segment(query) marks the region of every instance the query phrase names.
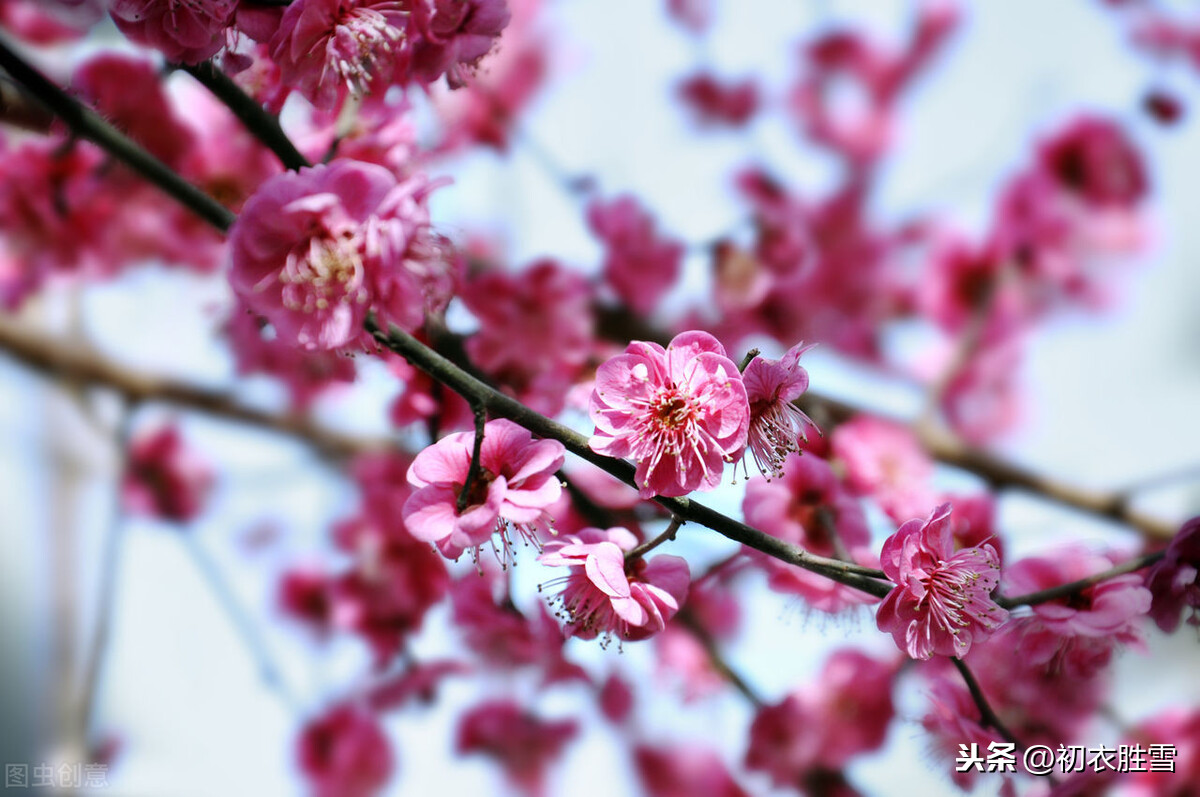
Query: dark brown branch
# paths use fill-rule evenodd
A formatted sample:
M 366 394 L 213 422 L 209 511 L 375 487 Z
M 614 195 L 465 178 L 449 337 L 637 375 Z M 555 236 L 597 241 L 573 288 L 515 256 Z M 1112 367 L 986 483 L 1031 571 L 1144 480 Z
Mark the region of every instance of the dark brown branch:
M 1024 750 L 1025 746 L 1017 738 L 1003 723 L 991 708 L 979 684 L 965 663 L 957 658 L 950 658 L 951 661 L 959 672 L 965 683 L 972 699 L 980 713 L 982 727 L 994 729 L 1005 741 L 1013 744 L 1019 749 Z
M 683 524 L 679 518 L 672 516 L 667 528 L 662 533 L 625 553 L 625 560 L 627 564 L 641 557 L 666 542 L 675 540 L 678 530 Z
M 155 157 L 41 74 L 0 39 L 0 66 L 36 100 L 61 119 L 75 135 L 90 141 L 161 189 L 221 231 L 226 231 L 233 223 L 235 215 L 215 200 L 185 180 Z
M 203 85 L 232 112 L 253 135 L 273 152 L 287 169 L 296 170 L 311 165 L 297 149 L 281 127 L 277 117 L 267 111 L 210 61 L 194 65 L 177 65 L 179 69 L 186 72 Z
M 367 329 L 381 345 L 394 352 L 465 398 L 469 403 L 482 404 L 492 416 L 507 418 L 543 438 L 559 440 L 571 452 L 631 486 L 635 486 L 633 464 L 600 455 L 591 450 L 585 437 L 571 429 L 530 409 L 514 399 L 497 391 L 464 371 L 404 331 L 394 327 L 385 333 L 372 318 L 368 316 Z M 659 496 L 652 499 L 678 517 L 707 527 L 737 542 L 877 597 L 883 597 L 892 588 L 880 571 L 815 555 L 686 498 L 670 498 Z
M 995 602 L 1003 608 L 1009 609 L 1024 605 L 1035 605 L 1067 597 L 1107 580 L 1151 566 L 1163 558 L 1165 551 L 1158 551 L 1135 558 L 1109 569 L 1078 580 L 1042 590 L 1010 598 L 999 596 L 994 597 Z
M 462 489 L 457 499 L 457 512 L 460 514 L 465 511 L 471 494 L 479 477 L 481 466 L 481 450 L 484 439 L 487 416 L 486 409 L 481 405 L 474 405 L 473 409 L 475 430 L 472 456 L 467 475 Z
M 386 440 L 353 437 L 328 430 L 302 415 L 275 413 L 244 406 L 222 392 L 209 390 L 186 383 L 125 368 L 96 353 L 30 331 L 0 314 L 0 348 L 21 363 L 51 377 L 67 378 L 79 384 L 100 386 L 112 390 L 133 402 L 158 401 L 270 430 L 304 440 L 328 456 L 342 457 L 394 445 Z

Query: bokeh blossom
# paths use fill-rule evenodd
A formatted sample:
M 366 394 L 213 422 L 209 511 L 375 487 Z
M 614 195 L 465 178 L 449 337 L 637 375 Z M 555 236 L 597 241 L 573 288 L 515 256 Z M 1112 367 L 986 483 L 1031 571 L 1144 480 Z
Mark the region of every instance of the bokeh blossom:
M 429 220 L 425 202 L 430 186 L 419 178 L 399 183 L 391 172 L 375 164 L 337 161 L 275 176 L 265 182 L 248 202 L 229 234 L 232 254 L 231 285 L 247 306 L 271 322 L 280 338 L 307 349 L 335 349 L 367 340 L 362 326 L 368 312 L 375 309 L 381 322 L 412 329 L 422 322 L 425 309 L 424 283 L 428 280 L 427 263 L 413 263 L 411 248 L 421 245 Z
M 176 425 L 168 424 L 134 437 L 130 442 L 121 493 L 122 503 L 127 512 L 185 524 L 202 512 L 215 480 L 214 468 L 188 445 Z

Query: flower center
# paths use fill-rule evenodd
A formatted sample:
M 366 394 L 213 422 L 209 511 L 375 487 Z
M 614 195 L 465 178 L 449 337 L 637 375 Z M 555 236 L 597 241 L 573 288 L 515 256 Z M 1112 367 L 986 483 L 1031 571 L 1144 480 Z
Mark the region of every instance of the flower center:
M 284 306 L 289 309 L 308 313 L 327 310 L 331 304 L 349 297 L 361 303 L 368 298 L 363 284 L 364 267 L 356 236 L 349 230 L 336 237 L 316 237 L 309 239 L 307 248 L 299 248 L 289 253 L 285 267 L 278 277 L 284 284 L 282 299 Z
M 373 8 L 354 8 L 344 14 L 336 26 L 328 46 L 329 63 L 345 83 L 352 94 L 359 95 L 366 93 L 379 68 L 396 45 L 405 38 L 405 31 L 390 23 L 389 18 L 403 13 L 400 3 L 394 2 L 375 3 Z
M 691 418 L 691 408 L 687 400 L 672 391 L 670 391 L 659 397 L 653 409 L 654 416 L 661 428 L 673 431 L 685 426 Z

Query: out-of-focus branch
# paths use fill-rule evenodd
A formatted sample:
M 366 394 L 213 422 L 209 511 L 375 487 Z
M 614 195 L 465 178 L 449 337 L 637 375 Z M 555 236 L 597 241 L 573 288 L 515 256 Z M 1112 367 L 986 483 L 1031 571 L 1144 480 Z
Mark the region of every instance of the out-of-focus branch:
M 330 430 L 299 414 L 285 414 L 252 408 L 239 403 L 225 393 L 206 389 L 181 381 L 149 374 L 124 367 L 97 354 L 31 331 L 0 314 L 0 348 L 22 363 L 53 378 L 64 378 L 78 384 L 100 386 L 114 391 L 133 402 L 157 401 L 273 431 L 303 440 L 328 456 L 343 457 L 392 446 L 388 440 L 352 436 Z
M 255 137 L 274 152 L 284 166 L 290 170 L 296 170 L 310 165 L 306 158 L 300 153 L 282 129 L 277 118 L 268 112 L 210 61 L 194 65 L 182 65 L 178 66 L 203 85 L 229 109 Z
M 1024 605 L 1035 605 L 1067 597 L 1104 581 L 1154 565 L 1164 557 L 1166 551 L 1158 551 L 1134 558 L 1109 569 L 1078 580 L 1023 595 L 1007 598 L 999 595 L 995 599 L 996 603 L 1002 607 L 1008 609 Z
M 0 38 L 0 67 L 33 98 L 62 120 L 73 133 L 94 143 L 115 159 L 138 173 L 220 230 L 228 230 L 236 216 L 214 199 L 185 180 L 158 159 L 44 76 Z

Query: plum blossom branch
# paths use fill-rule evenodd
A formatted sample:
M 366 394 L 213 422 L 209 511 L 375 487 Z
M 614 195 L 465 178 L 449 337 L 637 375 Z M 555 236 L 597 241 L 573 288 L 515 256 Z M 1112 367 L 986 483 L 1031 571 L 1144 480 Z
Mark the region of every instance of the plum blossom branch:
M 206 61 L 195 65 L 181 64 L 176 66 L 190 75 L 203 85 L 233 113 L 249 131 L 273 152 L 287 169 L 296 170 L 310 165 L 309 161 L 299 152 L 281 127 L 277 117 L 267 111 L 210 61 Z
M 85 743 L 88 737 L 109 641 L 112 626 L 122 546 L 125 536 L 123 527 L 125 518 L 119 481 L 113 492 L 113 508 L 106 533 L 100 565 L 100 582 L 92 634 L 87 650 L 78 705 L 78 732 Z M 122 407 L 122 414 L 113 436 L 118 456 L 117 479 L 122 479 L 128 456 L 130 425 L 135 406 Z
M 460 515 L 465 511 L 472 492 L 479 477 L 481 453 L 487 416 L 485 407 L 476 403 L 473 407 L 475 430 L 471 460 L 463 487 L 456 501 L 457 511 Z
M 673 618 L 689 631 L 702 646 L 714 668 L 723 677 L 756 708 L 761 708 L 766 704 L 762 698 L 728 663 L 721 654 L 711 634 L 685 607 Z
M 392 441 L 351 436 L 330 430 L 301 415 L 270 412 L 244 406 L 225 393 L 204 388 L 186 382 L 126 368 L 89 349 L 84 349 L 29 330 L 25 326 L 0 315 L 0 348 L 25 365 L 50 377 L 68 378 L 74 383 L 100 386 L 114 391 L 133 403 L 157 401 L 273 431 L 305 441 L 327 456 L 339 458 L 395 445 Z
M 292 693 L 270 649 L 257 626 L 232 591 L 219 566 L 192 535 L 183 534 L 180 538 L 194 563 L 256 663 L 261 678 L 266 685 L 278 693 L 289 707 L 298 710 L 300 703 Z
M 1176 525 L 1132 509 L 1125 494 L 1093 491 L 1053 479 L 973 447 L 944 430 L 923 425 L 913 429 L 929 454 L 939 461 L 980 476 L 996 488 L 1013 488 L 1027 491 L 1047 500 L 1130 526 L 1151 539 L 1168 540 L 1175 534 Z M 106 152 L 163 189 L 219 230 L 227 231 L 235 215 L 183 179 L 38 72 L 0 40 L 0 66 L 67 124 L 75 133 L 101 146 Z M 597 332 L 603 335 L 620 339 L 662 340 L 666 337 L 624 309 L 600 308 L 597 314 Z M 862 408 L 808 391 L 797 404 L 823 426 L 835 424 L 861 412 Z
M 1154 565 L 1164 557 L 1166 551 L 1157 551 L 1140 556 L 1106 570 L 1081 579 L 1023 595 L 1009 598 L 1000 596 L 995 597 L 995 602 L 1003 608 L 1012 608 L 1024 605 L 1030 606 L 1064 598 L 1110 579 Z
M 367 317 L 366 328 L 382 346 L 403 357 L 415 366 L 472 402 L 479 402 L 493 415 L 508 419 L 541 437 L 561 441 L 568 450 L 631 486 L 635 485 L 633 464 L 600 455 L 591 450 L 585 437 L 571 429 L 530 409 L 516 400 L 499 392 L 469 374 L 407 333 L 393 326 L 385 333 L 371 316 Z M 689 499 L 658 496 L 653 499 L 681 519 L 694 521 L 736 541 L 786 562 L 814 572 L 877 597 L 883 597 L 891 588 L 880 571 L 814 555 Z
M 1025 746 L 1004 724 L 995 713 L 988 702 L 978 682 L 966 664 L 958 658 L 950 657 L 951 661 L 962 677 L 974 703 L 980 712 L 981 722 L 985 728 L 990 728 L 994 730 L 1006 741 L 1013 744 L 1019 749 L 1024 750 Z
M 19 55 L 4 41 L 0 39 L 0 66 L 33 97 L 64 122 L 73 133 L 94 143 L 115 159 L 129 167 L 220 230 L 225 232 L 232 225 L 235 215 L 214 199 L 185 180 L 159 160 L 48 79 Z
M 675 540 L 677 533 L 683 522 L 678 517 L 672 516 L 667 528 L 662 533 L 625 553 L 625 562 L 630 562 L 642 556 L 666 542 Z

